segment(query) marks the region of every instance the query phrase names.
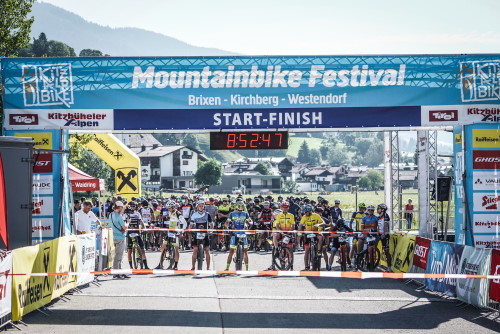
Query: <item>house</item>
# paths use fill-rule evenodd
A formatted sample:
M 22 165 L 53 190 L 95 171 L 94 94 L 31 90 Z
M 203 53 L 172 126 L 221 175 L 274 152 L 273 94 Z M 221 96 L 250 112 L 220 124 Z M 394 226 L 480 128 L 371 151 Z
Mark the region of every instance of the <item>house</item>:
M 154 148 L 146 149 L 138 153 L 141 163 L 141 172 L 146 188 L 160 189 L 173 189 L 186 187 L 191 188 L 195 187 L 194 179 L 194 175 L 197 171 L 198 167 L 198 162 L 208 160 L 198 150 L 185 146 L 160 146 Z
M 303 181 L 309 181 L 309 183 L 314 183 L 316 184 L 315 188 L 320 190 L 324 189 L 326 185 L 332 184 L 333 178 L 333 173 L 329 172 L 329 168 L 323 167 L 314 167 L 307 172 L 302 175 Z
M 356 186 L 359 179 L 360 178 L 368 171 L 368 167 L 366 166 L 352 166 L 347 172 L 345 176 L 345 184 L 347 185 Z
M 281 176 L 277 175 L 263 175 L 254 171 L 238 171 L 237 167 L 236 170 L 228 173 L 229 168 L 225 168 L 222 177 L 222 181 L 221 185 L 210 187 L 210 193 L 216 193 L 229 194 L 233 192 L 233 190 L 239 190 L 244 194 L 250 194 L 254 195 L 259 194 L 265 194 L 270 192 L 275 193 L 280 193 L 281 189 Z
M 151 148 L 154 149 L 163 145 L 151 134 L 138 134 L 118 133 L 113 134 L 136 154 Z
M 290 179 L 293 181 L 295 181 L 299 180 L 302 176 L 303 175 L 309 171 L 312 167 L 308 166 L 310 165 L 306 163 L 297 163 L 292 167 Z
M 244 162 L 256 164 L 260 162 L 265 163 L 269 163 L 275 174 L 278 174 L 285 178 L 291 177 L 292 173 L 292 169 L 294 165 L 288 158 L 284 157 L 265 157 L 261 158 L 242 158 L 236 162 Z

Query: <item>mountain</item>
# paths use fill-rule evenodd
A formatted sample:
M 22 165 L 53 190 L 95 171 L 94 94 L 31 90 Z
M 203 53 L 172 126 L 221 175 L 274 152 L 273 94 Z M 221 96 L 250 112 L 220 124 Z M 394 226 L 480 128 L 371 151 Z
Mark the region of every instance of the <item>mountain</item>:
M 218 49 L 193 46 L 174 38 L 161 34 L 137 28 L 112 28 L 89 22 L 77 15 L 65 10 L 47 3 L 35 3 L 32 8 L 32 14 L 35 19 L 32 29 L 31 36 L 38 37 L 41 32 L 45 33 L 48 39 L 60 41 L 74 48 L 77 56 L 82 49 L 95 49 L 112 56 L 210 56 L 235 55 L 235 53 Z

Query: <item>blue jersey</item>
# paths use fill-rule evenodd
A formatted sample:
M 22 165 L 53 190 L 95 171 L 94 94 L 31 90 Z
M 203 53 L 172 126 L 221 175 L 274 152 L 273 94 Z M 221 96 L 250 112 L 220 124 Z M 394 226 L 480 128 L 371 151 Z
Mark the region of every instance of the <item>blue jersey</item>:
M 228 218 L 228 221 L 230 221 L 233 223 L 234 229 L 238 230 L 242 230 L 244 229 L 246 220 L 250 218 L 247 212 L 243 211 L 240 213 L 237 211 L 232 211 Z
M 364 224 L 364 229 L 368 229 L 376 231 L 378 226 L 378 217 L 374 215 L 372 216 L 367 215 L 362 218 L 362 224 Z

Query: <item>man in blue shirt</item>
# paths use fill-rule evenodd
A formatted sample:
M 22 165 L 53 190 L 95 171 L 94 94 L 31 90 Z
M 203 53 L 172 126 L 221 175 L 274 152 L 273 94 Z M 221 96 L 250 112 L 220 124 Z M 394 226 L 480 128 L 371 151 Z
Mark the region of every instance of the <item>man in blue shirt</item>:
M 125 250 L 126 242 L 126 233 L 127 225 L 124 220 L 122 215 L 123 213 L 123 203 L 120 201 L 116 201 L 113 207 L 113 212 L 110 213 L 109 218 L 111 223 L 111 227 L 113 231 L 113 238 L 115 249 L 113 264 L 113 269 L 121 269 L 121 264 L 123 255 Z M 126 278 L 131 278 L 125 275 L 114 275 L 113 278 L 121 279 Z
M 245 205 L 241 202 L 236 203 L 236 210 L 231 213 L 226 221 L 231 224 L 231 229 L 238 230 L 247 230 L 247 223 L 251 221 L 251 220 L 247 212 L 244 211 Z M 245 232 L 233 232 L 230 242 L 230 251 L 228 256 L 226 270 L 229 270 L 230 264 L 234 253 L 236 249 L 237 238 L 242 238 L 244 245 L 244 260 L 247 271 L 249 265 L 248 256 L 248 244 Z

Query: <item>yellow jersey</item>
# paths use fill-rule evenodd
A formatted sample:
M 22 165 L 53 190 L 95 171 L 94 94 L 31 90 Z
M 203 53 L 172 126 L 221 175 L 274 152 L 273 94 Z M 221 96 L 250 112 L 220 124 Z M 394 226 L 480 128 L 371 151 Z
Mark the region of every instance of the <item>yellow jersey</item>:
M 287 231 L 293 230 L 295 223 L 294 219 L 294 215 L 290 213 L 281 213 L 276 216 L 274 223 L 273 221 L 273 225 L 276 229 L 276 224 L 280 224 L 280 230 Z
M 303 215 L 300 224 L 305 226 L 305 231 L 322 231 L 322 227 L 317 228 L 313 226 L 317 224 L 323 223 L 323 219 L 318 214 L 314 213 L 313 213 L 309 216 Z

